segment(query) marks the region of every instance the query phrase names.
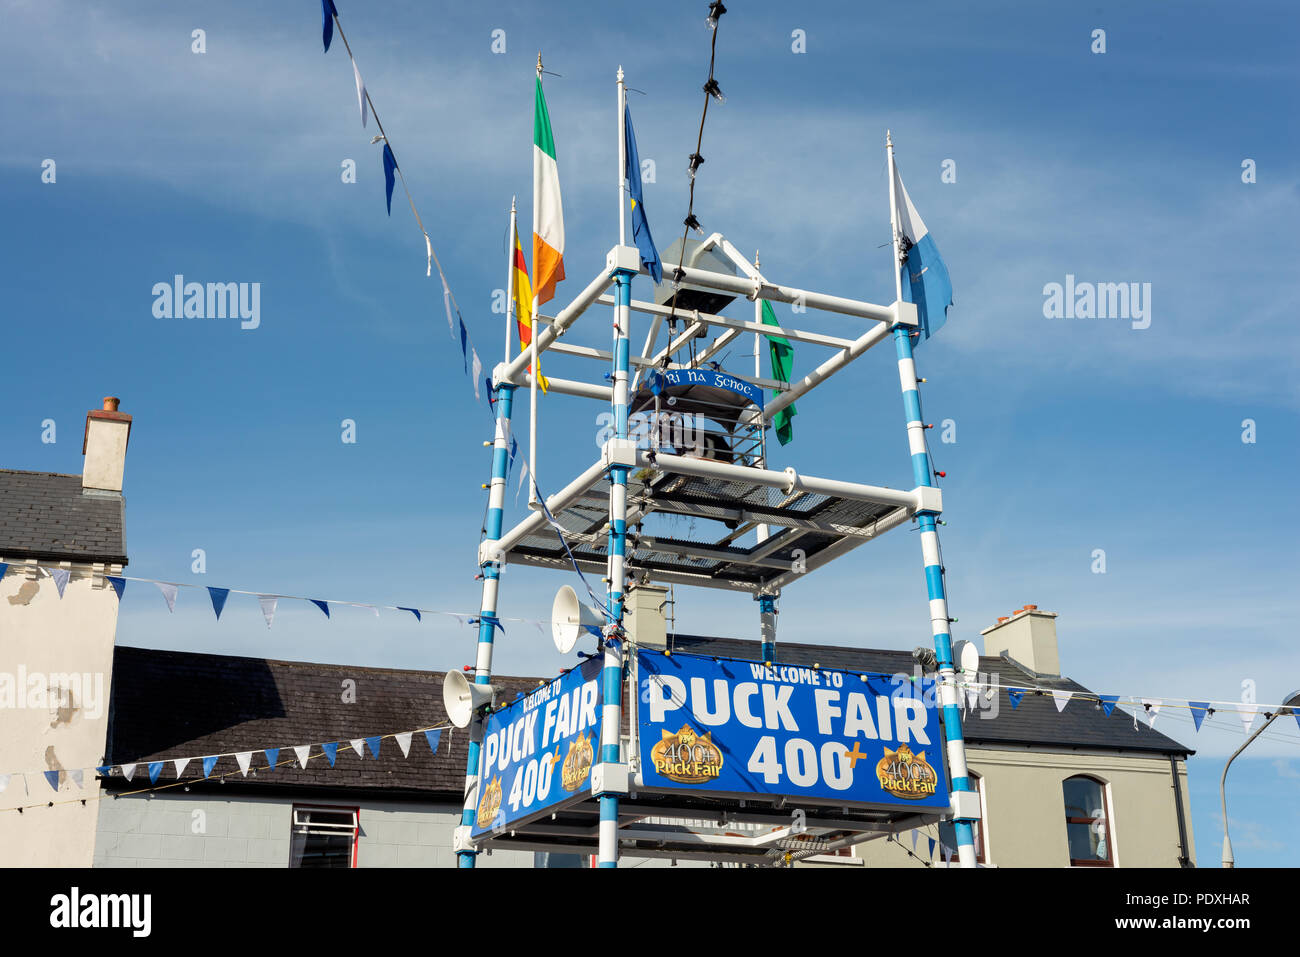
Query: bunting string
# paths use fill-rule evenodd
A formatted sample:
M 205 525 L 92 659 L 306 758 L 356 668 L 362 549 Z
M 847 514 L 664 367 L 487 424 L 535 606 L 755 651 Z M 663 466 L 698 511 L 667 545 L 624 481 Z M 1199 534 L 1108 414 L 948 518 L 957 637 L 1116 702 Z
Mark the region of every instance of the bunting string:
M 476 401 L 481 401 L 480 381 L 483 365 L 432 243 L 427 229 L 424 225 L 385 128 L 367 86 L 364 82 L 340 20 L 335 0 L 322 0 L 322 35 L 324 51 L 328 53 L 335 28 L 343 42 L 352 67 L 363 129 L 367 124 L 367 105 L 379 132 L 370 142 L 384 144 L 382 154 L 387 210 L 390 217 L 392 194 L 396 180 L 401 182 L 414 218 L 425 242 L 427 259 L 426 277 L 436 268 L 442 285 L 448 322 L 453 341 L 459 340 L 466 372 L 471 374 Z M 492 401 L 491 378 L 484 378 L 490 413 Z
M 409 759 L 411 743 L 415 735 L 423 734 L 432 754 L 438 752 L 443 731 L 453 728 L 450 723 L 405 731 L 296 746 L 291 747 L 257 748 L 245 751 L 163 759 L 151 762 L 130 762 L 70 769 L 12 772 L 0 774 L 0 793 L 7 789 L 15 777 L 21 778 L 29 798 L 32 790 L 27 784 L 28 776 L 40 774 L 56 794 L 65 776 L 81 791 L 86 771 L 97 773 L 103 778 L 110 777 L 115 767 L 128 783 L 141 771 L 149 777 L 150 786 L 112 793 L 114 798 L 143 794 L 209 781 L 221 781 L 236 774 L 246 778 L 249 773 L 267 772 L 296 763 L 305 770 L 312 758 L 326 757 L 331 769 L 335 766 L 339 745 L 348 745 L 364 761 L 368 749 L 373 759 L 378 759 L 383 740 L 395 739 L 405 759 Z M 0 811 L 21 811 L 104 799 L 108 794 L 102 791 L 99 795 L 56 800 L 0 809 Z M 202 765 L 203 778 L 183 778 L 182 774 L 192 761 Z M 221 758 L 234 758 L 236 769 L 214 774 L 214 769 Z M 167 763 L 173 765 L 175 779 L 163 784 L 157 783 Z M 266 756 L 266 764 L 261 767 L 252 767 L 252 757 L 260 753 Z M 279 758 L 280 753 L 287 750 L 293 751 L 293 757 Z M 314 754 L 312 748 L 321 749 Z

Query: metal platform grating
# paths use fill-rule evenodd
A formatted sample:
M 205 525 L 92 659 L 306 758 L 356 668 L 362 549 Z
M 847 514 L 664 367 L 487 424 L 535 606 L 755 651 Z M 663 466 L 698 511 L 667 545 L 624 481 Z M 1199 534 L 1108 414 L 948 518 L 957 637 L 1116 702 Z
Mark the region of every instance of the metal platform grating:
M 660 473 L 646 476 L 644 470 L 629 482 L 627 559 L 630 571 L 642 570 L 666 580 L 690 580 L 755 591 L 791 573 L 799 562 L 812 569 L 829 549 L 841 553 L 875 535 L 879 521 L 898 512 L 896 507 L 808 492 L 786 493 L 775 487 L 731 480 Z M 607 557 L 608 481 L 603 480 L 557 516 L 576 560 L 588 570 L 603 570 Z M 509 553 L 512 562 L 553 567 L 568 566 L 568 559 L 555 531 L 548 526 L 523 538 Z M 770 526 L 768 540 L 738 545 L 735 540 L 749 534 L 759 522 Z

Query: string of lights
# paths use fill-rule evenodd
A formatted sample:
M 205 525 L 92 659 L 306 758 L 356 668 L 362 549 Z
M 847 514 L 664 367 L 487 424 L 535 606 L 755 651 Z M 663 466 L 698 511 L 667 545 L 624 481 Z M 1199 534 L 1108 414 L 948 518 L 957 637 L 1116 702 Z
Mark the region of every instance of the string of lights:
M 682 268 L 687 239 L 692 228 L 703 236 L 703 230 L 693 211 L 694 207 L 696 178 L 699 167 L 703 164 L 702 141 L 710 100 L 715 98 L 721 103 L 725 103 L 725 98 L 714 75 L 718 22 L 727 9 L 720 0 L 712 0 L 706 22 L 711 31 L 710 57 L 708 78 L 703 87 L 704 101 L 695 150 L 688 158 L 689 193 L 687 214 L 685 218 L 678 264 L 673 273 L 674 292 L 667 321 L 670 343 L 674 338 L 676 331 L 677 290 L 684 275 Z M 662 363 L 663 369 L 667 370 L 669 357 L 666 351 Z M 689 347 L 694 361 L 694 340 L 690 340 Z

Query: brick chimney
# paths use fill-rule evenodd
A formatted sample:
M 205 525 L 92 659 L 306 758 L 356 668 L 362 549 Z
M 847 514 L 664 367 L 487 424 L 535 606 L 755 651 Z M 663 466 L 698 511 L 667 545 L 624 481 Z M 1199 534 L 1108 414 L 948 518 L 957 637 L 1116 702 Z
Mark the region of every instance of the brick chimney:
M 1055 621 L 1057 614 L 1038 610 L 1038 605 L 1027 604 L 1007 617 L 1000 617 L 997 623 L 981 632 L 985 642 L 986 653 L 991 656 L 1005 654 L 1018 663 L 1036 673 L 1049 676 L 1059 676 L 1061 672 Z
M 120 400 L 116 397 L 104 397 L 102 409 L 88 411 L 83 442 L 83 488 L 121 493 L 123 485 L 125 457 L 133 416 L 117 411 Z

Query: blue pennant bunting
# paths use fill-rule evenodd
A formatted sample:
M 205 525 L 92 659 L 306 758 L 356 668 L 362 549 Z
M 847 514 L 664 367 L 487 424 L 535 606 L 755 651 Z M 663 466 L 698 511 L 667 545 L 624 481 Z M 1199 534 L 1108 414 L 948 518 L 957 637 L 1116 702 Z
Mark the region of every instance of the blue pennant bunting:
M 2 579 L 5 575 L 7 573 L 8 563 L 0 562 L 0 579 Z
M 149 763 L 148 767 L 148 771 L 151 784 L 155 784 L 163 768 L 164 762 L 159 761 Z
M 330 616 L 328 602 L 324 600 L 307 599 L 312 603 L 318 607 L 325 615 L 328 619 Z
M 499 628 L 504 636 L 506 632 L 505 627 L 497 617 L 489 615 L 482 615 L 478 618 L 470 618 L 468 621 L 469 624 L 487 623 L 494 628 Z
M 99 772 L 102 776 L 106 777 L 110 775 L 112 770 L 112 766 L 110 765 L 108 766 L 96 766 L 95 770 Z
M 1209 709 L 1209 702 L 1201 701 L 1189 701 L 1188 704 L 1195 726 L 1195 728 L 1198 733 L 1202 723 Z
M 323 19 L 322 28 L 322 35 L 324 48 L 324 52 L 328 52 L 332 41 L 334 24 L 333 17 L 337 15 L 337 10 L 333 0 L 322 0 L 322 15 Z
M 397 168 L 397 163 L 389 145 L 385 140 L 383 151 L 383 164 L 385 180 L 386 200 L 388 213 L 391 217 L 391 200 L 395 183 L 395 177 L 394 172 Z
M 334 767 L 338 748 L 338 742 L 322 743 L 321 746 L 329 761 L 331 768 Z
M 59 777 L 61 772 L 57 769 L 52 771 L 45 771 L 43 774 L 53 790 L 57 792 L 59 787 Z
M 120 602 L 123 595 L 126 584 L 125 578 L 117 576 L 104 576 L 116 593 Z
M 458 315 L 460 346 L 462 351 L 463 361 L 463 370 L 468 373 L 468 356 L 467 339 L 468 337 L 467 328 L 462 318 Z
M 217 755 L 207 756 L 202 759 L 202 764 L 204 776 L 206 779 L 210 775 L 219 758 L 218 754 Z
M 927 838 L 929 847 L 929 856 L 932 860 L 934 855 L 934 850 L 936 842 L 934 838 Z
M 1118 695 L 1099 695 L 1098 697 L 1105 715 L 1109 718 L 1118 701 Z
M 427 730 L 424 732 L 429 745 L 432 752 L 436 753 L 438 749 L 442 732 L 439 728 L 438 730 Z
M 280 748 L 266 748 L 264 751 L 268 764 L 268 770 L 274 770 L 277 764 Z
M 208 586 L 207 590 L 209 591 L 216 618 L 219 619 L 231 589 Z
M 1013 710 L 1017 709 L 1027 689 L 1008 688 L 1008 696 Z
M 400 606 L 398 606 L 399 610 L 404 610 L 409 612 L 413 614 L 417 621 L 421 621 L 421 613 L 418 609 Z
M 372 736 L 365 739 L 366 743 L 369 747 L 374 758 L 378 759 L 379 755 L 381 740 L 381 736 Z

